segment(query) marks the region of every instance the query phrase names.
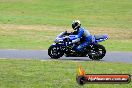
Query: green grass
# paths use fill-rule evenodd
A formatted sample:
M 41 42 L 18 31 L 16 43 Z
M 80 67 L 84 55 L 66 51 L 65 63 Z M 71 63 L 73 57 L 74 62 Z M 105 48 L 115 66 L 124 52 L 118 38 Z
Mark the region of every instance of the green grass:
M 0 30 L 0 48 L 3 49 L 9 49 L 7 48 L 14 49 L 48 49 L 48 48 L 54 41 L 56 37 L 60 32 L 65 31 L 59 27 L 52 27 L 38 26 L 28 26 L 18 25 L 20 26 L 13 25 L 9 25 L 9 28 L 8 25 L 3 25 L 1 29 Z M 132 46 L 131 48 L 132 43 L 132 39 L 128 37 L 132 37 L 131 36 L 129 33 L 131 31 L 125 32 L 129 35 L 122 35 L 122 31 L 121 30 L 119 31 L 120 33 L 119 35 L 115 37 L 113 35 L 118 32 L 115 32 L 118 30 L 114 29 L 116 30 L 110 30 L 111 36 L 110 34 L 110 39 L 107 40 L 107 41 L 100 43 L 102 44 L 106 47 L 107 51 L 132 51 Z M 100 31 L 100 29 L 96 28 L 98 29 L 91 30 L 92 33 L 96 32 L 96 30 Z M 126 37 L 125 40 L 123 37 Z M 122 37 L 120 37 L 121 35 Z
M 0 29 L 0 48 L 3 49 L 9 49 L 7 48 L 14 49 L 48 49 L 48 48 L 54 41 L 56 37 L 60 32 L 65 31 L 60 27 L 36 26 L 14 25 L 2 25 Z M 107 51 L 132 51 L 132 41 L 130 33 L 130 30 L 127 30 L 124 32 L 125 31 L 123 30 L 118 31 L 115 29 L 113 30 L 109 29 L 108 34 L 110 33 L 110 39 L 107 40 L 107 41 L 100 43 L 102 44 L 106 47 Z M 97 28 L 95 29 L 93 31 L 91 27 L 91 32 L 96 34 L 96 31 L 99 35 L 100 34 L 107 32 L 104 28 L 105 31 L 101 31 L 100 33 L 100 29 Z M 114 34 L 118 32 L 119 32 L 118 36 L 117 36 Z M 126 33 L 127 36 L 121 33 L 123 32 L 125 33 Z M 97 31 L 98 29 L 99 33 Z
M 106 50 L 111 51 L 132 51 L 132 39 L 120 40 L 121 39 L 117 40 L 108 40 L 104 42 L 99 43 L 103 45 L 106 47 Z
M 95 74 L 128 74 L 128 73 L 132 75 L 132 64 L 124 63 L 118 63 L 104 62 L 88 61 L 82 62 L 57 60 L 42 61 L 36 60 L 15 60 L 1 59 L 0 62 L 0 88 L 130 88 L 132 87 L 132 83 L 128 84 L 87 84 L 83 86 L 79 86 L 76 82 L 76 76 L 78 68 L 81 64 L 86 71 L 86 73 Z
M 90 29 L 91 33 L 107 33 L 110 35 L 110 39 L 102 43 L 108 51 L 132 51 L 132 24 L 131 26 L 132 21 L 131 17 L 132 11 L 132 0 L 73 0 L 17 0 L 0 0 L 0 48 L 6 49 L 10 48 L 17 49 L 46 49 L 52 44 L 54 39 L 57 34 L 63 31 L 67 28 L 68 30 L 71 26 L 71 22 L 75 19 L 82 21 L 82 25 Z M 124 63 L 114 63 L 90 61 L 82 62 L 65 61 L 57 60 L 49 61 L 27 60 L 10 60 L 0 60 L 0 88 L 132 88 L 132 83 L 128 84 L 113 84 L 115 85 L 107 84 L 100 85 L 98 84 L 92 84 L 81 86 L 77 84 L 75 79 L 77 72 L 78 66 L 82 65 L 87 73 L 94 73 L 98 74 L 103 73 L 105 74 L 110 73 L 128 73 L 132 75 L 132 64 Z M 46 27 L 41 26 L 43 25 L 47 25 Z
M 41 24 L 52 25 L 67 26 L 71 26 L 71 24 L 72 20 L 76 19 L 80 19 L 85 26 L 96 27 L 107 27 L 126 28 L 132 28 L 131 21 L 132 21 L 131 16 L 132 12 L 131 7 L 132 9 L 132 1 L 130 0 L 76 0 L 78 1 L 70 0 L 46 0 L 3 0 L 1 1 L 0 2 L 0 23 L 10 24 Z
M 70 28 L 71 28 L 71 22 L 76 19 L 78 19 L 82 21 L 82 25 L 92 31 L 95 26 L 96 30 L 92 32 L 94 33 L 98 33 L 99 31 L 103 31 L 100 33 L 107 33 L 110 35 L 110 39 L 106 42 L 103 43 L 106 47 L 108 51 L 132 51 L 132 24 L 131 26 L 132 21 L 131 17 L 132 11 L 132 0 L 75 0 L 77 1 L 71 0 L 20 0 L 0 0 L 0 48 L 7 49 L 5 48 L 26 49 L 47 49 L 52 43 L 55 38 L 55 37 L 59 32 L 64 31 L 65 27 Z M 31 25 L 29 26 L 33 26 L 39 25 L 39 27 L 37 27 L 35 31 L 33 30 L 25 30 L 22 26 L 21 31 L 18 27 L 22 25 L 28 28 L 25 29 L 31 28 L 26 26 Z M 47 25 L 50 29 L 51 30 L 47 30 L 47 28 L 41 28 L 42 25 Z M 59 31 L 58 32 L 57 28 L 61 28 L 63 30 Z M 18 26 L 11 27 L 13 26 L 9 24 L 13 24 Z M 56 26 L 55 31 L 52 32 Z M 43 30 L 37 30 L 38 28 Z M 3 25 L 3 24 L 7 24 L 8 25 Z M 2 27 L 7 26 L 4 28 Z

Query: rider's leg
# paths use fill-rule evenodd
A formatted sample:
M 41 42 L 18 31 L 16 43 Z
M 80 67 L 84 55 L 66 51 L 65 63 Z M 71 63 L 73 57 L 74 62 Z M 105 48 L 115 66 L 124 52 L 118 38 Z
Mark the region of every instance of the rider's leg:
M 77 51 L 82 51 L 83 48 L 88 46 L 92 43 L 90 42 L 94 42 L 95 40 L 93 36 L 91 36 L 87 38 L 85 42 L 81 44 L 77 47 L 76 48 Z
M 78 51 L 82 51 L 82 49 L 90 44 L 89 42 L 85 42 L 76 47 L 77 52 Z

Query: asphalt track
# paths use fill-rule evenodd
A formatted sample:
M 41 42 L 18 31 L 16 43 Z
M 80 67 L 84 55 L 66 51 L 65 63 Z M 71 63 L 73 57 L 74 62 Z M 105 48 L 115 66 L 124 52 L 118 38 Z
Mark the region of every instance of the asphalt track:
M 48 57 L 48 53 L 47 50 L 22 50 L 8 49 L 4 50 L 6 49 L 1 49 L 0 52 L 0 58 L 3 59 L 32 59 L 47 60 L 51 60 L 49 56 Z M 99 61 L 106 62 L 123 62 L 132 63 L 132 52 L 107 52 L 105 57 L 101 60 Z M 93 61 L 91 60 L 87 57 L 66 57 L 64 56 L 59 59 L 60 60 L 65 60 L 80 61 Z

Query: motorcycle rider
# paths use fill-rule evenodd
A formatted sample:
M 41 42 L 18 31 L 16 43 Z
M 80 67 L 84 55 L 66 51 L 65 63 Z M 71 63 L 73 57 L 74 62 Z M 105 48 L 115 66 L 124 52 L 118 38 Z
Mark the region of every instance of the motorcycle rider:
M 74 30 L 74 32 L 77 32 L 77 36 L 75 40 L 72 40 L 73 45 L 74 44 L 80 41 L 80 40 L 83 36 L 84 42 L 78 46 L 74 47 L 74 49 L 78 51 L 82 51 L 83 48 L 87 46 L 89 46 L 90 43 L 94 41 L 94 36 L 93 38 L 89 31 L 85 29 L 82 27 L 81 28 L 81 24 L 79 20 L 75 20 L 74 22 L 73 20 L 72 27 Z

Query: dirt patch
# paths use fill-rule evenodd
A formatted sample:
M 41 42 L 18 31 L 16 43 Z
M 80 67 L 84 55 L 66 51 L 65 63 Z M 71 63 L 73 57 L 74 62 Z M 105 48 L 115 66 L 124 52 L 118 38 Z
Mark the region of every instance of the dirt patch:
M 92 34 L 104 34 L 104 33 L 108 34 L 111 39 L 132 39 L 132 30 L 131 29 L 127 30 L 123 29 L 111 28 L 100 28 L 94 27 L 96 28 L 91 28 L 90 30 Z
M 63 27 L 52 26 L 42 25 L 20 25 L 6 24 L 0 24 L 0 29 L 9 30 L 17 30 L 15 29 L 20 30 L 36 30 L 40 31 L 47 30 L 56 31 L 60 31 L 71 30 L 69 28 Z
M 31 31 L 32 33 L 32 30 L 37 31 L 41 31 L 46 33 L 47 31 L 49 32 L 51 31 L 52 33 L 57 32 L 67 31 L 66 30 L 69 32 L 73 31 L 71 28 L 67 27 L 54 26 L 40 25 L 20 25 L 6 24 L 0 24 L 0 31 L 10 31 L 14 30 L 12 31 L 18 30 L 16 31 L 21 30 L 22 30 L 26 32 L 26 30 L 30 30 L 27 32 Z M 132 39 L 132 31 L 131 29 L 127 30 L 123 29 L 112 28 L 108 28 L 94 27 L 89 27 L 89 31 L 93 34 L 102 34 L 107 33 L 111 39 Z

